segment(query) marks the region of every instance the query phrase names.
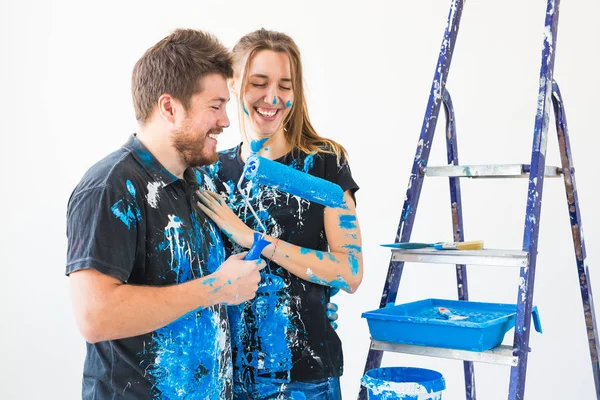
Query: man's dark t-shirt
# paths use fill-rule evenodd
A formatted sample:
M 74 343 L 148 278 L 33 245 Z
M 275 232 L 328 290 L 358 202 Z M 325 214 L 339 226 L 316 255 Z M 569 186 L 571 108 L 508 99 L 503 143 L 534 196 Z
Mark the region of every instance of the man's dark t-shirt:
M 163 286 L 181 283 L 208 275 L 216 270 L 224 260 L 225 254 L 219 230 L 196 205 L 195 195 L 198 185 L 196 173 L 193 169 L 186 169 L 184 179 L 179 179 L 167 171 L 134 135 L 121 149 L 108 156 L 89 169 L 75 189 L 69 201 L 67 217 L 68 248 L 66 274 L 91 268 L 131 285 Z M 153 332 L 135 337 L 88 344 L 83 376 L 83 399 L 149 399 L 153 398 L 230 399 L 232 395 L 232 368 L 227 311 L 223 304 L 196 310 Z

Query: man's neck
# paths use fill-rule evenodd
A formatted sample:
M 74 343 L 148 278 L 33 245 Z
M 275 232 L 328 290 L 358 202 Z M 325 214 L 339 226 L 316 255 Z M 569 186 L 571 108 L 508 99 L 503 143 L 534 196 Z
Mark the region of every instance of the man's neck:
M 188 167 L 182 162 L 181 157 L 177 151 L 172 145 L 170 139 L 170 135 L 165 131 L 164 127 L 159 127 L 151 123 L 140 128 L 136 136 L 138 140 L 142 143 L 159 162 L 163 166 L 172 174 L 181 179 L 183 179 L 184 170 Z
M 251 133 L 244 135 L 241 152 L 241 157 L 244 162 L 248 156 L 253 153 L 272 160 L 278 159 L 291 151 L 291 147 L 284 134 L 283 129 L 272 136 L 267 138 L 261 137 L 257 134 Z M 258 138 L 254 140 L 253 138 Z

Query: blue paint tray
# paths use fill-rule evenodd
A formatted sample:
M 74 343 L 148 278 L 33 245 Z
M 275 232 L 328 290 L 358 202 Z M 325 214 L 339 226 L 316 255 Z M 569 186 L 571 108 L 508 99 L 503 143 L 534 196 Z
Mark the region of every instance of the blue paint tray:
M 487 351 L 501 344 L 506 333 L 515 326 L 516 316 L 516 305 L 453 300 L 431 299 L 427 299 L 399 305 L 391 305 L 384 308 L 363 313 L 362 317 L 367 319 L 372 339 L 378 341 L 476 351 Z M 532 309 L 533 320 L 536 331 L 542 332 L 537 306 Z M 442 315 L 439 310 L 440 306 L 446 309 L 454 316 L 467 317 L 461 320 L 452 320 Z

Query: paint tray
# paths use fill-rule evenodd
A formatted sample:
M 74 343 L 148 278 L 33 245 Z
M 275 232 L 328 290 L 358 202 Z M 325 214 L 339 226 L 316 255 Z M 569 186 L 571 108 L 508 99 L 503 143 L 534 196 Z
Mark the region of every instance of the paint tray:
M 367 319 L 372 339 L 377 341 L 475 351 L 487 351 L 501 344 L 506 333 L 515 326 L 516 316 L 516 305 L 453 300 L 431 299 L 427 299 L 399 305 L 391 305 L 387 307 L 363 313 L 362 317 Z M 451 320 L 446 318 L 437 310 L 441 307 L 446 308 L 455 316 L 468 317 L 462 320 Z M 532 312 L 533 320 L 536 331 L 542 332 L 538 311 L 534 305 Z

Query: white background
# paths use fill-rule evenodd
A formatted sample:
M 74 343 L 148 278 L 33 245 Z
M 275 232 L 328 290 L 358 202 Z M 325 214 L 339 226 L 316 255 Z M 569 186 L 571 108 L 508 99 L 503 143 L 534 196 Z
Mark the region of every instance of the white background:
M 74 323 L 64 269 L 66 248 L 65 214 L 68 197 L 85 170 L 97 160 L 119 147 L 136 128 L 130 96 L 130 73 L 135 62 L 145 50 L 179 26 L 213 31 L 228 47 L 244 34 L 261 27 L 285 31 L 295 39 L 303 54 L 310 116 L 320 134 L 340 141 L 349 151 L 353 174 L 361 188 L 357 195 L 359 217 L 364 239 L 365 280 L 356 295 L 338 294 L 340 329 L 345 351 L 344 398 L 351 399 L 356 396 L 370 336 L 361 313 L 378 307 L 390 253 L 378 245 L 394 239 L 448 12 L 449 0 L 253 2 L 213 1 L 101 1 L 97 2 L 2 0 L 0 11 L 0 111 L 2 194 L 0 301 L 0 399 L 78 399 L 85 345 Z M 466 4 L 448 84 L 456 110 L 461 163 L 529 163 L 535 114 L 545 9 L 545 0 L 470 1 Z M 594 391 L 563 182 L 558 178 L 545 183 L 534 303 L 540 307 L 544 335 L 532 333 L 526 394 L 528 399 L 592 399 Z M 596 120 L 599 90 L 600 4 L 594 0 L 562 0 L 555 72 L 566 104 L 590 266 L 596 285 L 600 280 L 600 213 L 598 209 L 597 164 L 600 142 Z M 521 248 L 527 179 L 506 181 L 462 181 L 466 240 L 484 239 L 487 248 Z M 448 188 L 446 180 L 426 180 L 412 238 L 416 241 L 452 240 Z M 406 264 L 397 302 L 405 302 L 429 297 L 456 298 L 453 266 Z M 519 270 L 474 266 L 468 271 L 472 301 L 515 302 Z M 394 355 L 384 357 L 384 365 L 423 366 L 441 371 L 449 384 L 444 399 L 463 399 L 462 362 Z M 478 399 L 506 399 L 509 367 L 476 364 Z M 445 164 L 445 146 L 440 122 L 429 165 Z M 229 110 L 233 123 L 220 144 L 222 150 L 239 141 L 233 101 Z M 548 164 L 559 164 L 555 129 L 551 126 L 548 143 Z M 512 330 L 504 342 L 511 343 Z

